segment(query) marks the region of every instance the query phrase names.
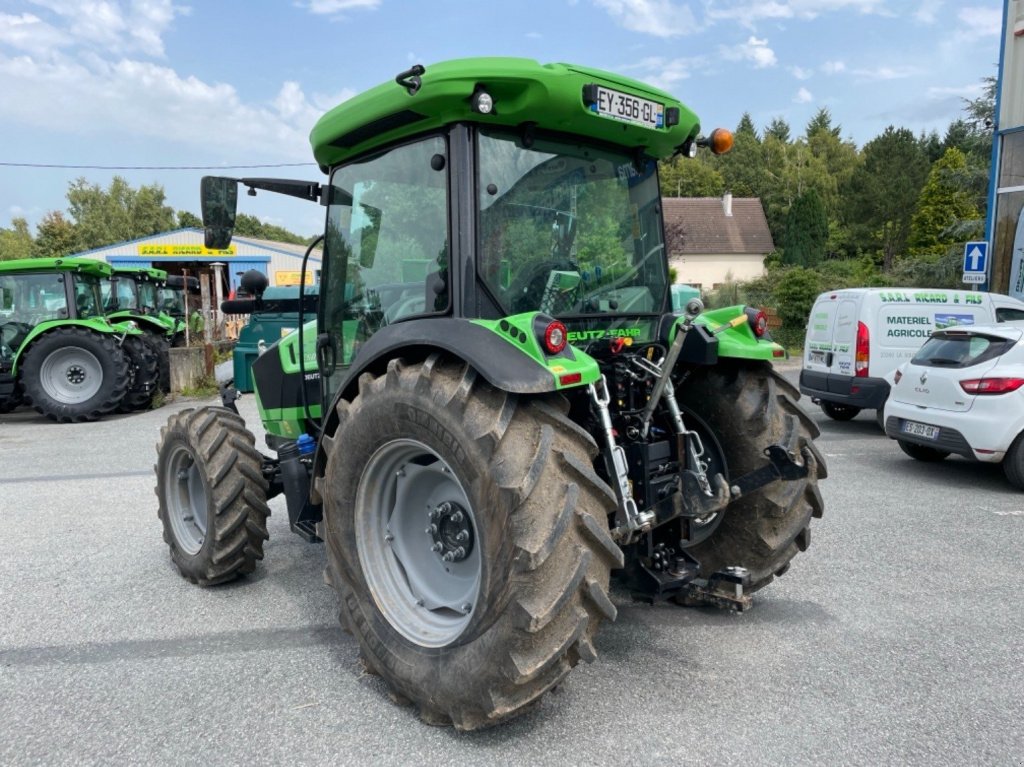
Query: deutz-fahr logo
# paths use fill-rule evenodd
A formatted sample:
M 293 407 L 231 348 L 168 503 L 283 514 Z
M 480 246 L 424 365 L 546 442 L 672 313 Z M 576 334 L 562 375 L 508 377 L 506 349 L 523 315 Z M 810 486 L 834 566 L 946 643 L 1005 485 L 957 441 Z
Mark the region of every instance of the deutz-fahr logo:
M 568 342 L 573 343 L 619 337 L 639 338 L 642 334 L 642 329 L 638 327 L 626 328 L 602 329 L 593 330 L 571 331 L 568 334 Z

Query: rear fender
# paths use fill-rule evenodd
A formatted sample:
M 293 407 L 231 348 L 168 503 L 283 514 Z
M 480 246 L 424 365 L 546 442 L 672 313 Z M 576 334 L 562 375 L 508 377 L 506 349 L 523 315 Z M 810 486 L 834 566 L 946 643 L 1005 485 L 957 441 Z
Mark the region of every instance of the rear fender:
M 113 325 L 101 318 L 79 320 L 61 319 L 39 323 L 32 329 L 21 344 L 14 356 L 12 369 L 12 373 L 17 374 L 18 365 L 26 350 L 41 336 L 52 330 L 63 327 L 76 326 L 83 327 L 95 332 L 111 335 L 121 335 L 125 333 L 136 334 L 141 332 L 124 323 Z
M 703 325 L 717 341 L 718 358 L 776 361 L 784 359 L 788 356 L 783 346 L 767 338 L 759 338 L 755 335 L 745 314 L 746 305 L 736 305 L 702 313 L 694 319 L 694 324 Z M 670 330 L 670 341 L 678 329 L 682 319 L 678 319 Z

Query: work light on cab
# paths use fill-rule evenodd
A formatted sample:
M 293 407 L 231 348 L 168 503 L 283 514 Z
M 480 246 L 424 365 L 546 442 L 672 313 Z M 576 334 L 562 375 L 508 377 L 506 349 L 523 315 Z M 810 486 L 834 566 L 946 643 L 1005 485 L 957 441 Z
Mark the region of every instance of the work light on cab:
M 494 101 L 490 94 L 479 88 L 472 96 L 470 100 L 471 109 L 475 112 L 486 115 L 492 113 L 494 106 Z
M 544 346 L 548 353 L 553 355 L 561 352 L 565 348 L 567 341 L 567 331 L 566 327 L 562 322 L 555 320 L 548 324 L 544 331 L 543 338 Z

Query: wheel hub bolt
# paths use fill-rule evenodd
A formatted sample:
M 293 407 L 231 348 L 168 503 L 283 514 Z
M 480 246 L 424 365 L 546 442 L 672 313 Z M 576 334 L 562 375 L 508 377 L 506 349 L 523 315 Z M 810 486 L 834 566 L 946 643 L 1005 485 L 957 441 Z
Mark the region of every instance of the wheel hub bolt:
M 461 611 L 466 614 L 467 614 L 471 611 L 472 607 L 470 603 L 464 603 L 461 607 Z
M 457 524 L 462 522 L 464 518 L 462 511 L 457 511 L 451 515 L 451 521 Z
M 439 542 L 435 542 L 431 547 L 431 550 L 436 553 L 441 551 L 443 549 L 443 545 Z
M 443 554 L 442 559 L 446 562 L 453 562 L 455 559 L 455 554 L 450 551 Z

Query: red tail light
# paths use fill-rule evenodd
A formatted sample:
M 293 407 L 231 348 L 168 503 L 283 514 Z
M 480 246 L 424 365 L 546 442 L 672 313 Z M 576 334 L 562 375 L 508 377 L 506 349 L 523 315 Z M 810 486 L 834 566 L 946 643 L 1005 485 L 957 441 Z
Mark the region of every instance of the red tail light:
M 868 369 L 869 361 L 870 343 L 868 327 L 862 322 L 858 322 L 856 339 L 855 358 L 855 377 L 867 377 L 869 373 Z
M 1001 394 L 1015 391 L 1024 385 L 1024 378 L 981 378 L 961 381 L 960 384 L 965 392 L 978 395 L 985 394 Z
M 754 307 L 746 306 L 744 312 L 752 331 L 757 338 L 762 338 L 767 334 L 768 328 L 768 322 L 766 313 L 762 310 Z
M 558 354 L 565 348 L 567 341 L 567 328 L 562 322 L 555 320 L 550 323 L 546 328 L 544 332 L 543 342 L 546 350 L 550 354 Z

